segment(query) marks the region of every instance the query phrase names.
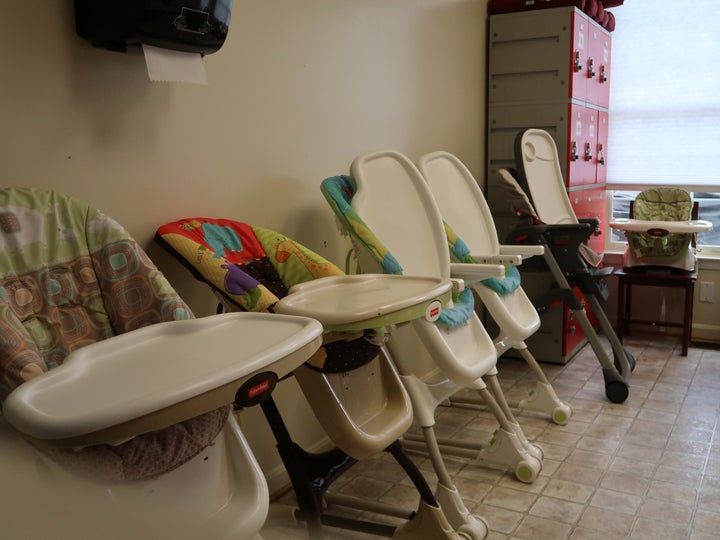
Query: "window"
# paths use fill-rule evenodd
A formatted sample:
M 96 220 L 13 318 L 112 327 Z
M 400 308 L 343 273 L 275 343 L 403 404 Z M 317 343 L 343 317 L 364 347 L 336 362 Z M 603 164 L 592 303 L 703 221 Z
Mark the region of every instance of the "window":
M 617 20 L 612 47 L 612 78 L 609 133 L 611 154 L 608 158 L 608 198 L 614 217 L 627 216 L 628 206 L 639 190 L 655 185 L 675 186 L 691 191 L 700 204 L 700 218 L 713 222 L 715 231 L 698 235 L 698 245 L 705 246 L 704 255 L 720 254 L 720 90 L 720 71 L 715 66 L 715 59 L 720 57 L 720 39 L 709 16 L 718 5 L 714 0 L 695 0 L 691 2 L 678 2 L 674 0 L 654 0 L 650 2 L 628 2 L 612 10 Z M 617 248 L 624 239 L 621 233 L 612 232 L 608 248 Z

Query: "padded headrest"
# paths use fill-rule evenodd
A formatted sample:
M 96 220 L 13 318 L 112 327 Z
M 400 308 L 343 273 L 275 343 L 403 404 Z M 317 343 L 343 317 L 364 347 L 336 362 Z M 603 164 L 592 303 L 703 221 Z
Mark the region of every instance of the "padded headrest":
M 689 193 L 683 189 L 666 187 L 668 188 L 653 188 L 645 190 L 638 194 L 633 205 L 633 210 L 635 219 L 658 221 L 686 221 L 691 219 L 692 213 L 693 202 Z
M 633 204 L 633 215 L 635 219 L 653 221 L 686 221 L 692 219 L 693 202 L 690 194 L 684 189 L 666 187 L 668 188 L 651 188 L 639 193 Z M 662 235 L 650 235 L 644 232 L 628 232 L 627 236 L 629 247 L 638 258 L 647 257 L 663 257 L 674 258 L 685 252 L 692 241 L 692 234 L 670 233 Z

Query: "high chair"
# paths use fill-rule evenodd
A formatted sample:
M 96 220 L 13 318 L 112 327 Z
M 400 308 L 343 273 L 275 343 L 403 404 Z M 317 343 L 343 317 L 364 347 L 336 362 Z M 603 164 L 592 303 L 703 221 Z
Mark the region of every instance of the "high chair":
M 618 279 L 618 293 L 617 316 L 618 337 L 622 341 L 624 333 L 628 332 L 630 323 L 682 328 L 682 355 L 687 357 L 692 327 L 694 285 L 697 279 L 696 267 L 695 234 L 712 230 L 712 222 L 698 219 L 698 205 L 687 191 L 678 188 L 662 187 L 644 190 L 631 202 L 629 219 L 615 218 L 610 224 L 611 228 L 624 231 L 629 245 L 624 254 L 624 268 L 613 273 Z M 633 286 L 669 287 L 683 289 L 685 298 L 681 323 L 658 319 L 631 319 L 631 295 Z
M 635 364 L 633 355 L 623 347 L 607 318 L 600 302 L 608 298 L 607 278 L 612 272 L 612 268 L 602 266 L 602 257 L 587 246 L 586 241 L 600 225 L 597 219 L 577 220 L 565 188 L 555 144 L 551 136 L 545 130 L 529 129 L 518 134 L 515 145 L 517 171 L 501 170 L 500 175 L 506 189 L 509 204 L 522 220 L 509 234 L 506 243 L 522 245 L 542 245 L 545 251 L 542 262 L 537 265 L 532 258 L 522 267 L 532 271 L 550 272 L 554 282 L 536 307 L 542 313 L 552 302 L 561 301 L 568 305 L 586 336 L 602 367 L 606 397 L 614 403 L 623 403 L 629 395 L 629 384 Z M 611 361 L 602 345 L 582 303 L 575 293 L 573 286 L 577 287 L 584 295 L 612 348 L 613 356 Z
M 635 201 L 631 202 L 629 219 L 618 218 L 611 220 L 610 228 L 624 231 L 628 241 L 628 246 L 624 254 L 623 268 L 650 267 L 676 268 L 685 271 L 694 271 L 696 261 L 695 238 L 696 233 L 712 231 L 712 223 L 705 220 L 698 220 L 698 207 L 688 192 L 677 188 L 664 187 L 647 189 L 638 194 Z
M 306 523 L 311 539 L 322 538 L 324 525 L 402 539 L 482 539 L 488 534 L 486 522 L 477 518 L 472 525 L 449 523 L 444 503 L 441 507 L 418 468 L 409 458 L 398 440 L 412 423 L 412 410 L 407 393 L 381 347 L 387 341 L 392 342 L 395 332 L 417 319 L 434 319 L 441 316 L 442 307 L 450 297 L 451 281 L 439 278 L 374 275 L 344 275 L 337 267 L 300 244 L 274 231 L 230 220 L 196 217 L 165 224 L 158 229 L 156 239 L 214 291 L 225 310 L 265 311 L 310 316 L 323 323 L 325 344 L 319 354 L 292 372 L 313 412 L 336 448 L 313 454 L 296 445 L 271 398 L 261 405 L 277 443 L 278 450 L 291 481 L 299 506 L 293 515 Z M 330 493 L 331 484 L 356 463 L 384 450 L 392 454 L 418 490 L 420 501 L 415 511 Z M 335 511 L 341 505 L 404 519 L 398 527 L 383 522 L 347 518 Z
M 470 172 L 458 158 L 446 152 L 435 152 L 420 157 L 418 167 L 429 186 L 446 224 L 446 231 L 452 245 L 456 246 L 450 257 L 459 262 L 498 263 L 506 266 L 506 276 L 502 279 L 490 278 L 471 285 L 473 289 L 498 327 L 498 335 L 493 339 L 498 357 L 510 349 L 516 350 L 526 362 L 538 379 L 529 396 L 517 405 L 518 409 L 549 415 L 556 424 L 567 424 L 572 413 L 571 407 L 559 399 L 545 374 L 525 343 L 526 339 L 536 332 L 540 326 L 540 319 L 535 308 L 521 287 L 520 274 L 516 267 L 518 257 L 522 259 L 542 254 L 543 246 L 503 246 L 499 244 L 492 215 L 478 184 Z M 465 243 L 459 242 L 452 236 L 459 236 Z
M 227 539 L 258 539 L 269 508 L 268 487 L 231 408 L 254 405 L 270 394 L 275 381 L 311 357 L 320 346 L 322 327 L 310 318 L 261 314 L 229 314 L 196 319 L 138 245 L 115 221 L 76 199 L 50 191 L 22 188 L 0 189 L 0 397 L 3 401 L 0 422 L 0 461 L 3 465 L 3 538 L 124 539 L 130 538 Z
M 362 271 L 448 279 L 453 275 L 457 289 L 442 313 L 447 316 L 437 321 L 417 320 L 394 331 L 387 348 L 411 398 L 416 421 L 422 428 L 424 442 L 438 478 L 436 495 L 452 524 L 471 524 L 474 518 L 466 508 L 447 472 L 441 452 L 471 456 L 479 463 L 514 471 L 517 478 L 525 482 L 533 482 L 541 470 L 542 450 L 528 442 L 522 430 L 510 411 L 496 377 L 496 354 L 494 345 L 474 311 L 472 291 L 463 284 L 491 277 L 503 277 L 505 270 L 503 265 L 451 263 L 445 233 L 439 211 L 420 172 L 405 156 L 392 150 L 363 155 L 352 161 L 351 176 L 332 177 L 323 181 L 321 189 L 343 227 L 350 235 Z M 473 441 L 463 444 L 437 438 L 434 429 L 436 408 L 462 388 L 475 389 L 498 420 L 499 428 L 489 445 Z

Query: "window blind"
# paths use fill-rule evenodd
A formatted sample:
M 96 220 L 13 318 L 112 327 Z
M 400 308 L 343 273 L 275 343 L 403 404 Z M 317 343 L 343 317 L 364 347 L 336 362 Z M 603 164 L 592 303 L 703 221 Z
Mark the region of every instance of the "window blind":
M 613 189 L 643 189 L 649 185 L 673 185 L 692 191 L 720 191 L 720 58 L 720 32 L 717 28 L 718 4 L 715 0 L 695 0 L 688 2 L 673 0 L 632 0 L 612 10 L 617 22 L 612 43 L 612 52 L 608 170 L 608 188 Z

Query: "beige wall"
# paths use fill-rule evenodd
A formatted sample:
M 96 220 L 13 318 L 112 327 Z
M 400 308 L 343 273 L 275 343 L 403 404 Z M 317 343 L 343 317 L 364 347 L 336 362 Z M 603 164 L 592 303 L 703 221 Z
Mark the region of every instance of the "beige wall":
M 113 53 L 95 49 L 75 35 L 71 0 L 28 2 L 0 0 L 4 23 L 0 39 L 2 126 L 0 133 L 0 174 L 3 184 L 52 188 L 86 199 L 123 223 L 147 250 L 199 316 L 213 312 L 213 297 L 175 262 L 151 243 L 156 226 L 171 220 L 192 215 L 227 217 L 282 231 L 342 265 L 348 244 L 338 236 L 330 210 L 318 192 L 321 179 L 345 172 L 356 154 L 391 147 L 415 158 L 428 151 L 446 149 L 460 156 L 475 174 L 483 170 L 486 0 L 236 0 L 228 39 L 221 51 L 204 59 L 210 86 L 150 83 L 142 55 Z M 320 431 L 295 404 L 303 400 L 293 387 L 281 392 L 281 405 L 302 442 L 320 440 Z M 243 422 L 267 472 L 274 478 L 278 463 L 264 423 L 254 414 Z

